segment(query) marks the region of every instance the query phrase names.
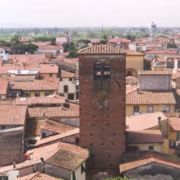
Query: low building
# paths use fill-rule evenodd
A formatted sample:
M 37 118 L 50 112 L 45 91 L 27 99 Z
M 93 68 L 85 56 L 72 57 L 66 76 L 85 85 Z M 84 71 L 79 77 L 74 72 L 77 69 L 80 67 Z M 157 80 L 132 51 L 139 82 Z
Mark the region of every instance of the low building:
M 168 136 L 170 148 L 170 153 L 174 153 L 180 141 L 180 118 L 178 117 L 169 117 L 168 122 Z
M 143 130 L 141 131 L 127 131 L 127 148 L 130 152 L 130 150 L 143 151 L 155 151 L 160 153 L 164 153 L 163 150 L 163 138 L 162 134 L 160 130 Z
M 137 77 L 138 75 L 138 71 L 142 71 L 144 68 L 144 54 L 136 51 L 130 50 L 126 50 L 126 75 L 129 76 L 133 76 Z
M 57 178 L 53 176 L 50 176 L 50 175 L 37 171 L 39 172 L 32 173 L 25 176 L 19 177 L 18 177 L 15 179 L 13 180 L 57 180 Z M 58 180 L 62 180 L 64 179 L 58 178 Z M 11 180 L 10 177 L 9 180 Z
M 154 179 L 152 180 L 166 179 L 170 180 L 177 179 L 180 177 L 180 166 L 178 162 L 172 162 L 168 160 L 162 160 L 158 158 L 152 157 L 145 158 L 128 162 L 122 164 L 121 163 L 119 167 L 120 171 L 120 174 L 128 178 L 133 179 L 148 179 L 146 180 Z
M 86 167 L 85 163 L 89 156 L 89 151 L 78 146 L 60 142 L 55 143 L 33 149 L 26 152 L 25 157 L 26 158 L 23 162 L 19 163 L 16 163 L 15 167 L 19 177 L 27 176 L 28 175 L 33 173 L 37 171 L 42 171 L 51 176 L 68 180 L 78 179 L 79 180 L 86 180 L 86 173 L 85 169 Z M 14 169 L 12 165 L 8 166 L 5 166 L 0 168 L 0 175 L 6 175 Z
M 60 80 L 58 92 L 61 93 L 59 94 L 65 96 L 67 99 L 72 100 L 79 100 L 79 76 L 78 72 L 70 72 L 62 70 L 61 69 Z
M 51 96 L 39 97 L 18 97 L 14 100 L 14 104 L 18 106 L 22 106 L 35 107 L 57 107 L 68 106 L 68 103 L 67 103 L 65 98 L 61 96 L 55 95 L 49 95 Z
M 140 71 L 138 74 L 139 88 L 140 90 L 155 91 L 171 91 L 172 87 L 171 86 L 171 81 L 172 71 L 170 70 L 148 70 L 144 71 Z
M 168 112 L 175 112 L 175 108 L 176 102 L 175 98 L 172 92 L 168 92 L 150 91 L 143 91 L 136 89 L 126 93 L 126 116 L 133 115 L 135 115 L 145 113 L 157 112 L 161 111 Z
M 23 160 L 23 156 L 25 145 L 24 146 L 24 141 L 25 125 L 27 117 L 27 107 L 23 106 L 20 107 L 16 106 L 0 106 L 0 153 L 1 151 L 0 158 L 0 166 L 5 165 L 11 164 L 13 162 L 19 162 Z
M 63 54 L 63 47 L 61 46 L 53 45 L 47 44 L 49 45 L 43 45 L 38 47 L 37 52 L 37 54 L 44 54 L 52 56 L 57 56 L 61 54 Z
M 1 80 L 0 81 L 0 99 L 3 100 L 7 99 L 8 97 L 9 88 L 9 84 L 8 80 L 3 79 Z
M 37 97 L 42 96 L 46 96 L 54 94 L 56 94 L 58 90 L 58 86 L 59 82 L 58 79 L 48 80 L 38 80 L 36 79 L 33 81 L 24 82 L 10 81 L 10 89 L 9 96 L 12 97 L 19 97 L 17 96 L 24 97 L 35 96 Z

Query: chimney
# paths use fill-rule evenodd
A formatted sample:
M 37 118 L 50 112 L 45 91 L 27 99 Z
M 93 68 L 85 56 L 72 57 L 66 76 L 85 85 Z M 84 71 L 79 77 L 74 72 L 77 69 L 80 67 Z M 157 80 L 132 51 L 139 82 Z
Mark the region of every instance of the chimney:
M 13 165 L 14 170 L 16 167 L 16 162 L 14 160 Z
M 42 167 L 41 171 L 42 171 L 43 174 L 45 171 L 45 165 L 44 158 L 40 158 Z
M 160 129 L 161 127 L 161 117 L 159 115 L 158 120 L 158 125 Z

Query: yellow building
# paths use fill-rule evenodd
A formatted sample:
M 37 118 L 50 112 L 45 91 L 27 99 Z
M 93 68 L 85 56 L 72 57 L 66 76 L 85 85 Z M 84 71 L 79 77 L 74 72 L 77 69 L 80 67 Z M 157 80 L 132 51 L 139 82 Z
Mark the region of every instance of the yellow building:
M 176 103 L 174 96 L 172 92 L 168 92 L 148 91 L 141 91 L 137 89 L 133 89 L 132 91 L 128 91 L 126 94 L 126 116 L 135 115 L 145 113 L 149 113 L 162 111 L 167 112 L 174 112 Z
M 169 153 L 171 153 L 171 154 L 176 152 L 176 147 L 180 140 L 180 118 L 176 117 L 169 117 L 168 122 L 168 131 L 169 147 Z
M 131 50 L 127 50 L 126 53 L 126 74 L 129 76 L 136 76 L 137 78 L 138 72 L 139 71 L 140 71 L 144 69 L 144 54 L 142 53 Z

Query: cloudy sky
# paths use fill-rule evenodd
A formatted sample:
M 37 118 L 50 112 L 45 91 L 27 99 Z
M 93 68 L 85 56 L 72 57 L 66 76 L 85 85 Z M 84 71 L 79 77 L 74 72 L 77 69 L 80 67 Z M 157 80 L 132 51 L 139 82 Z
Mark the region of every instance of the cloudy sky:
M 153 21 L 159 26 L 180 26 L 180 0 L 0 0 L 0 27 L 29 27 L 33 26 L 40 27 L 69 27 L 74 26 L 78 27 L 89 26 L 102 26 L 102 24 L 105 26 L 149 26 L 150 22 Z

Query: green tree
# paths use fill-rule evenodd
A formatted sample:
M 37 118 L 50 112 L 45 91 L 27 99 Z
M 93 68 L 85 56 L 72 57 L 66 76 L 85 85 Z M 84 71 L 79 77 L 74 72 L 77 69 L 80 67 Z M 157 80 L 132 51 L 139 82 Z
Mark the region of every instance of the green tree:
M 69 55 L 66 57 L 72 58 L 76 58 L 77 56 L 77 50 L 74 43 L 72 43 L 74 42 L 70 43 L 68 51 L 69 51 Z

